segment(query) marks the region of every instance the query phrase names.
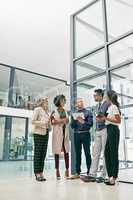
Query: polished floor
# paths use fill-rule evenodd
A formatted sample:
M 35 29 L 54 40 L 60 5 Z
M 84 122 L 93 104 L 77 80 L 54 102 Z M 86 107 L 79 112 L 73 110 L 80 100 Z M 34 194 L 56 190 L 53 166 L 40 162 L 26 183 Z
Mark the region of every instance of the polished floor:
M 31 200 L 29 199 L 36 200 L 126 200 L 124 199 L 133 200 L 133 184 L 129 184 L 121 183 L 117 184 L 114 186 L 107 186 L 102 183 L 101 184 L 95 183 L 85 183 L 80 180 L 65 180 L 63 176 L 63 162 L 62 165 L 62 179 L 59 181 L 56 180 L 54 173 L 54 164 L 51 169 L 51 164 L 46 163 L 46 174 L 47 182 L 36 182 L 34 178 L 33 171 L 32 162 L 24 162 L 0 162 L 0 200 Z M 126 170 L 120 170 L 119 179 L 127 181 L 133 181 L 133 169 Z
M 55 180 L 55 176 L 47 176 L 47 181 L 45 182 L 35 182 L 34 177 L 30 178 L 26 178 L 24 177 L 19 178 L 0 180 L 0 200 L 31 200 L 29 199 L 36 200 L 86 200 L 90 199 L 91 200 L 126 200 L 124 199 L 132 200 L 133 198 L 133 185 L 131 185 L 120 183 L 119 185 L 113 186 L 107 186 L 103 184 L 91 183 L 85 183 L 80 180 L 74 180 L 72 181 L 63 179 L 59 181 Z

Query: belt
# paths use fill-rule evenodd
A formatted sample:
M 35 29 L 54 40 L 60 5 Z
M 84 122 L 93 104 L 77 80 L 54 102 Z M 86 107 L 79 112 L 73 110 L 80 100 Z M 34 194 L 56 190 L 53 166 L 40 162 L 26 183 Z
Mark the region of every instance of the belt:
M 100 131 L 105 129 L 106 127 L 100 129 L 96 129 L 96 131 Z
M 90 131 L 88 130 L 84 131 L 76 131 L 76 133 L 85 133 Z

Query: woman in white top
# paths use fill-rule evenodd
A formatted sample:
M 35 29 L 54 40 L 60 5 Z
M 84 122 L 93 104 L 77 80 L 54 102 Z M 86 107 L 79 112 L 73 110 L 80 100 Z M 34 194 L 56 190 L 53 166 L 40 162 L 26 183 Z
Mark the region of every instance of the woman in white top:
M 120 110 L 118 101 L 117 99 L 118 97 L 115 91 L 111 90 L 112 91 L 107 92 L 108 101 L 111 103 L 107 111 L 107 116 L 105 117 L 107 128 L 107 140 L 105 150 L 105 158 L 107 171 L 109 179 L 106 181 L 105 182 L 106 185 L 115 185 L 115 180 L 117 179 L 118 175 L 119 163 L 118 156 L 119 140 L 120 136 L 119 125 L 121 122 Z
M 46 180 L 43 175 L 44 163 L 45 158 L 46 156 L 48 143 L 50 124 L 50 117 L 48 113 L 48 99 L 46 98 L 42 98 L 39 103 L 37 108 L 35 108 L 33 115 L 32 122 L 33 126 L 34 144 L 34 171 L 36 178 L 37 181 L 44 181 Z

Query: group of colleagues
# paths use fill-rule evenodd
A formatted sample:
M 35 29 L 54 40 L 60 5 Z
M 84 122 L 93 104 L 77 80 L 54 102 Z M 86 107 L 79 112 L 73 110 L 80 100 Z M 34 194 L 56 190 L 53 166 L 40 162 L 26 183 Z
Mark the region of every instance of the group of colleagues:
M 32 122 L 33 126 L 34 143 L 34 170 L 35 176 L 37 181 L 46 181 L 43 174 L 44 166 L 44 161 L 46 156 L 48 143 L 49 133 L 52 126 L 52 150 L 54 155 L 55 161 L 56 176 L 58 180 L 61 178 L 59 167 L 59 158 L 62 152 L 64 152 L 65 168 L 65 177 L 68 179 L 77 179 L 81 177 L 81 163 L 82 147 L 83 147 L 86 159 L 87 173 L 86 179 L 90 181 L 104 182 L 107 185 L 115 185 L 116 180 L 118 176 L 119 163 L 118 156 L 119 139 L 120 137 L 119 125 L 121 122 L 121 114 L 118 101 L 118 97 L 115 91 L 112 90 L 107 92 L 107 97 L 105 98 L 103 89 L 96 89 L 94 92 L 94 98 L 97 103 L 95 110 L 96 129 L 93 149 L 91 154 L 90 148 L 91 142 L 91 137 L 90 130 L 93 125 L 94 118 L 92 112 L 84 107 L 84 103 L 82 98 L 78 98 L 76 104 L 76 112 L 71 114 L 71 120 L 70 120 L 67 112 L 64 107 L 66 102 L 66 99 L 64 95 L 59 95 L 54 98 L 54 103 L 57 109 L 55 109 L 49 116 L 48 107 L 48 99 L 46 98 L 42 99 L 39 103 L 38 107 L 34 110 Z M 70 125 L 73 130 L 74 138 L 74 144 L 76 156 L 76 160 L 75 165 L 76 172 L 73 176 L 69 176 L 69 135 Z M 103 153 L 103 164 L 102 173 L 100 177 L 97 176 L 97 174 L 101 153 Z M 108 175 L 108 179 L 106 179 L 106 175 Z

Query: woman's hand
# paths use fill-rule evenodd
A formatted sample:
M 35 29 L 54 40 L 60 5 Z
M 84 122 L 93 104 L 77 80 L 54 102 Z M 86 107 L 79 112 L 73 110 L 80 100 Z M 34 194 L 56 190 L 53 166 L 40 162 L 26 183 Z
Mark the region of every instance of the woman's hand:
M 114 123 L 120 124 L 121 123 L 121 119 L 120 115 L 116 115 L 110 118 L 108 117 L 107 116 L 106 120 Z
M 64 118 L 63 120 L 63 124 L 68 124 L 69 123 L 69 119 L 68 118 Z

